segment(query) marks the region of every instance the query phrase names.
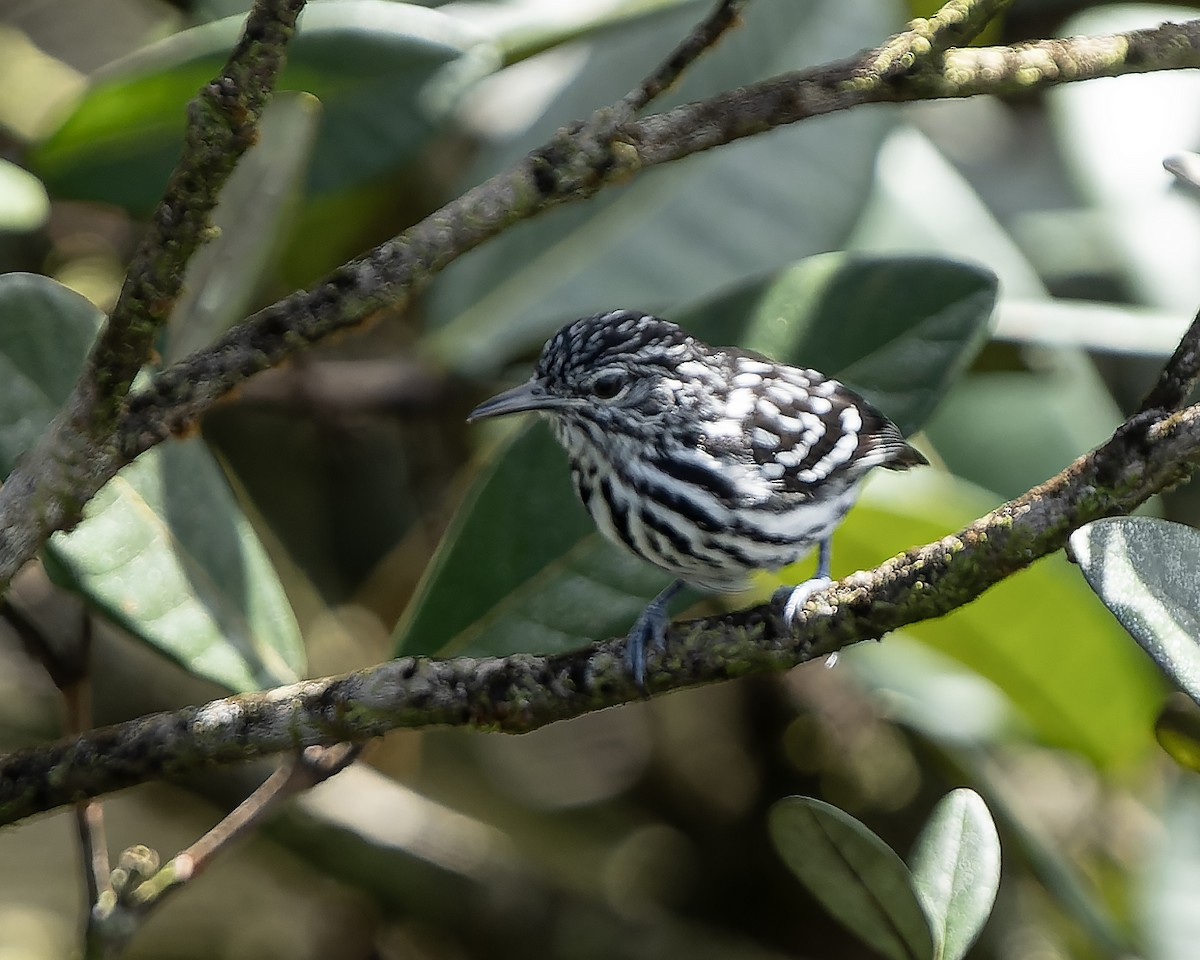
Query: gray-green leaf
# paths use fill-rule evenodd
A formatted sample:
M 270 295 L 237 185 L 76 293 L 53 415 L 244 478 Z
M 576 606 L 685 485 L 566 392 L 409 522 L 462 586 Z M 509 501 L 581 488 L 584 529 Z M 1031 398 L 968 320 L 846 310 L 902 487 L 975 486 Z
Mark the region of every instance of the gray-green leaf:
M 1068 548 L 1090 586 L 1152 659 L 1194 700 L 1200 704 L 1200 577 L 1200 532 L 1186 526 L 1152 518 L 1126 517 L 1104 519 L 1089 524 L 1072 533 Z
M 900 857 L 863 824 L 834 806 L 811 798 L 790 797 L 778 802 L 770 811 L 769 828 L 772 841 L 787 866 L 826 910 L 862 941 L 892 960 L 932 960 L 935 956 L 935 945 L 928 921 L 914 889 L 911 876 Z
M 913 882 L 939 946 L 939 960 L 961 960 L 975 940 L 991 912 L 1000 881 L 1000 847 L 997 831 L 985 803 L 977 793 L 968 789 L 956 789 L 939 802 L 918 838 L 911 860 Z

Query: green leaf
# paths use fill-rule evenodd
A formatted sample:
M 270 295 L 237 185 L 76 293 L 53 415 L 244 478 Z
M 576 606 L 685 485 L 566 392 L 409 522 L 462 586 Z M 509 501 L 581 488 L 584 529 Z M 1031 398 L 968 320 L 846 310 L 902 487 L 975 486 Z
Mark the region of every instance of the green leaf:
M 278 254 L 284 227 L 299 198 L 320 119 L 320 104 L 308 94 L 283 94 L 274 98 L 263 114 L 257 143 L 244 155 L 223 190 L 211 221 L 220 233 L 193 256 L 189 262 L 183 292 L 171 316 L 163 356 L 169 364 L 205 346 L 248 313 L 267 267 Z
M 1043 742 L 1076 751 L 1103 769 L 1129 771 L 1155 751 L 1151 728 L 1162 698 L 1161 683 L 1153 668 L 1094 599 L 1073 566 L 1060 555 L 1045 558 L 988 590 L 981 597 L 941 618 L 908 625 L 903 633 L 946 655 L 989 680 L 1006 695 L 1034 734 Z M 858 569 L 868 569 L 915 544 L 930 543 L 954 532 L 995 507 L 1001 498 L 960 479 L 928 468 L 899 474 L 880 471 L 871 476 L 859 501 L 834 534 L 832 564 L 835 579 Z M 798 565 L 764 580 L 760 595 L 765 598 L 778 583 L 802 581 L 807 572 Z
M 457 19 L 433 10 L 385 0 L 334 0 L 310 6 L 302 16 L 278 89 L 307 91 L 322 100 L 323 121 L 309 172 L 308 191 L 319 195 L 401 167 L 428 143 L 463 90 L 496 67 L 498 56 L 486 39 Z M 55 196 L 113 203 L 143 214 L 153 208 L 180 153 L 187 101 L 218 72 L 241 33 L 244 17 L 234 16 L 186 30 L 141 50 L 105 69 L 56 131 L 29 153 L 30 164 Z
M 1200 581 L 1195 574 L 1200 563 L 1200 532 L 1183 525 L 1146 517 L 1124 517 L 1099 520 L 1077 530 L 1070 538 L 1070 551 L 1090 586 L 1145 651 L 1176 684 L 1195 701 L 1200 704 Z
M 935 957 L 935 945 L 929 924 L 914 889 L 912 879 L 902 860 L 878 837 L 864 825 L 836 807 L 811 798 L 789 797 L 774 804 L 769 815 L 769 830 L 774 845 L 787 866 L 827 911 L 860 939 L 886 957 L 896 960 L 917 960 Z
M 1000 847 L 998 834 L 986 805 L 978 794 L 968 789 L 956 789 L 940 801 L 919 836 L 910 860 L 914 885 L 938 943 L 940 960 L 959 960 L 964 957 L 991 913 L 1000 881 Z
M 955 384 L 926 427 L 927 435 L 949 470 L 1005 497 L 1016 497 L 1058 472 L 1067 462 L 1106 441 L 1124 419 L 1090 357 L 1072 348 L 1049 348 L 1038 351 L 1036 371 L 1013 370 L 972 373 Z
M 493 373 L 516 356 L 538 344 L 568 318 L 622 306 L 660 312 L 707 295 L 734 282 L 841 245 L 866 200 L 877 147 L 890 122 L 886 113 L 855 112 L 780 129 L 649 171 L 625 187 L 607 190 L 587 204 L 567 205 L 509 231 L 452 264 L 434 283 L 427 306 L 431 333 L 426 344 L 440 362 L 475 375 Z M 682 83 L 655 108 L 695 99 L 804 64 L 847 55 L 893 29 L 892 8 L 869 0 L 765 0 L 746 6 L 741 25 L 684 75 Z M 588 48 L 588 60 L 540 118 L 518 136 L 485 154 L 469 179 L 476 183 L 552 136 L 559 127 L 625 94 L 631 78 L 645 75 L 695 24 L 697 8 L 684 6 L 596 37 Z
M 671 580 L 668 575 L 604 542 L 573 495 L 564 453 L 542 427 L 524 428 L 476 480 L 442 542 L 395 634 L 397 653 L 502 654 L 519 651 L 550 652 L 576 648 L 593 639 L 624 632 L 648 600 Z M 954 373 L 967 363 L 984 336 L 995 290 L 993 277 L 974 268 L 939 261 L 831 256 L 817 257 L 679 315 L 685 328 L 700 330 L 717 342 L 745 342 L 788 362 L 804 362 L 833 373 L 856 372 L 859 387 L 911 430 L 926 416 Z
M 56 534 L 47 545 L 45 559 L 52 576 L 81 594 L 132 633 L 197 674 L 239 691 L 288 682 L 302 675 L 305 660 L 298 629 L 284 593 L 255 534 L 241 512 L 216 463 L 199 440 L 162 445 L 124 469 L 85 506 L 83 521 L 69 534 Z M 0 468 L 7 475 L 17 458 L 45 429 L 70 392 L 102 317 L 87 300 L 45 277 L 13 273 L 0 277 Z

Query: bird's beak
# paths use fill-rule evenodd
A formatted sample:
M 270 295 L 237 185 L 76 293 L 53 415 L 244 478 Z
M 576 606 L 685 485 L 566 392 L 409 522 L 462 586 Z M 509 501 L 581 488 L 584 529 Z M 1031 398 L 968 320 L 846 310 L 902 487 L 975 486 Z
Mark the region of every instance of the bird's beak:
M 521 412 L 551 410 L 563 406 L 562 400 L 546 391 L 545 387 L 536 379 L 531 379 L 525 383 L 497 395 L 477 406 L 467 417 L 468 423 L 487 418 Z

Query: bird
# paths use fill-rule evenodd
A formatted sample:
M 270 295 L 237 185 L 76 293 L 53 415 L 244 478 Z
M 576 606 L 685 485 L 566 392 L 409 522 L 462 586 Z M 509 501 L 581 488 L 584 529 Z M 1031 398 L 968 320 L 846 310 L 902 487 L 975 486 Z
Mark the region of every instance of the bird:
M 638 310 L 619 309 L 580 318 L 565 325 L 546 342 L 531 379 L 480 404 L 468 415 L 468 422 L 525 412 L 543 415 L 566 453 L 575 490 L 602 536 L 672 576 L 674 581 L 650 601 L 628 632 L 625 662 L 639 688 L 645 689 L 647 650 L 664 647 L 670 601 L 685 584 L 707 592 L 730 593 L 746 590 L 755 571 L 781 569 L 818 548 L 815 577 L 775 592 L 786 623 L 791 623 L 809 596 L 831 582 L 831 534 L 855 502 L 863 477 L 876 466 L 899 471 L 928 462 L 892 421 L 851 389 L 815 370 L 793 366 L 741 348 L 710 346 L 671 322 Z

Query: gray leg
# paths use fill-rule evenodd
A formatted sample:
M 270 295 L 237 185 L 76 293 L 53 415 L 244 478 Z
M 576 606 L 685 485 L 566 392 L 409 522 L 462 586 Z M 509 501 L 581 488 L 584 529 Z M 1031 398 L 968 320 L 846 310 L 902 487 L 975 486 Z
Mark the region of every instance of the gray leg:
M 646 649 L 661 649 L 665 642 L 665 634 L 669 620 L 667 609 L 669 602 L 684 586 L 683 580 L 677 580 L 663 590 L 649 602 L 637 619 L 627 635 L 626 662 L 639 688 L 645 688 Z
M 784 618 L 787 623 L 791 623 L 810 596 L 830 585 L 831 581 L 831 535 L 819 542 L 817 566 L 814 577 L 792 588 L 783 587 L 776 591 L 772 598 L 777 601 L 784 600 Z

